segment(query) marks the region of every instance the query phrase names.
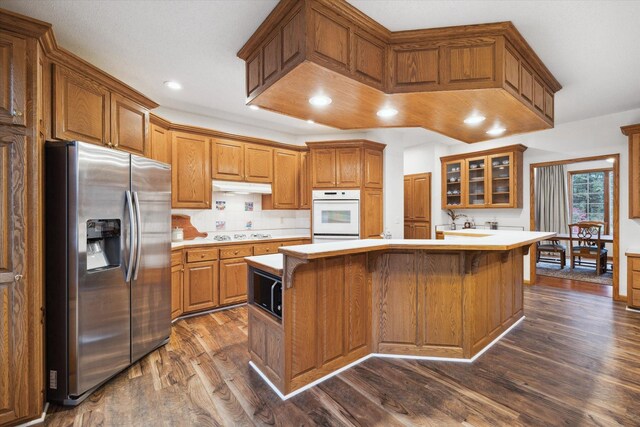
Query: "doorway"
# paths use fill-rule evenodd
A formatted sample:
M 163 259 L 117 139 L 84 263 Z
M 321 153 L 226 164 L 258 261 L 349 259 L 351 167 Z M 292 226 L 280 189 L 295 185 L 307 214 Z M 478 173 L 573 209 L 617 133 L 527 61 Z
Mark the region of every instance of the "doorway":
M 610 241 L 609 245 L 612 253 L 607 262 L 611 264 L 610 276 L 611 280 L 611 291 L 606 291 L 597 281 L 606 279 L 606 277 L 588 282 L 571 278 L 570 274 L 554 274 L 555 277 L 541 276 L 537 271 L 537 245 L 532 246 L 530 253 L 530 283 L 533 284 L 544 281 L 555 285 L 603 295 L 610 295 L 615 301 L 624 301 L 619 292 L 619 190 L 620 186 L 619 167 L 620 154 L 605 155 L 530 164 L 530 230 L 536 230 L 536 170 L 550 166 L 565 166 L 567 170 L 566 178 L 568 195 L 567 202 L 569 208 L 567 221 L 570 223 L 588 220 L 595 220 L 603 222 L 602 234 Z M 567 266 L 563 268 L 570 269 L 571 263 L 569 241 L 561 242 L 566 249 Z M 601 193 L 602 197 L 594 195 L 590 193 Z M 557 268 L 561 271 L 559 262 Z

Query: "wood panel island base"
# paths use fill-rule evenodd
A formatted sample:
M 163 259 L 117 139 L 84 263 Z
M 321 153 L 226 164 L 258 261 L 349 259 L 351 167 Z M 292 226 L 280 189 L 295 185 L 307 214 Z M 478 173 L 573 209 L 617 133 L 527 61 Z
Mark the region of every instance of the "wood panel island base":
M 249 265 L 256 269 L 263 267 L 272 274 L 282 271 L 283 285 L 282 320 L 270 315 L 249 300 L 249 348 L 252 366 L 276 391 L 281 398 L 286 399 L 336 373 L 372 356 L 425 358 L 471 362 L 523 318 L 523 258 L 532 243 L 552 237 L 554 233 L 485 231 L 446 232 L 445 240 L 363 240 L 280 248 L 282 266 L 260 264 L 260 257 L 250 258 Z

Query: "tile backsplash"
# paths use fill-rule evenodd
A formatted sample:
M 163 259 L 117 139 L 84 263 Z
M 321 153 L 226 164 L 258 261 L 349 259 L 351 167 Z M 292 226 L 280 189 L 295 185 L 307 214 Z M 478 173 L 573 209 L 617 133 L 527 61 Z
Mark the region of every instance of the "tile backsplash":
M 201 232 L 245 232 L 250 230 L 263 231 L 283 230 L 281 232 L 309 232 L 310 226 L 310 210 L 262 210 L 262 196 L 258 194 L 240 194 L 220 192 L 213 192 L 213 208 L 207 210 L 197 209 L 172 209 L 173 214 L 190 215 L 192 224 Z

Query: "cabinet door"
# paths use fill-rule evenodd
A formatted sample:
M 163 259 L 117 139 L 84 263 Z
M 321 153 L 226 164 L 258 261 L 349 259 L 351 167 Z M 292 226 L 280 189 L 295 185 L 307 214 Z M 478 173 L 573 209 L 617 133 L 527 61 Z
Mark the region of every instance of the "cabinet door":
M 114 147 L 136 154 L 142 155 L 146 155 L 145 147 L 148 138 L 149 120 L 149 113 L 147 109 L 136 103 L 116 93 L 111 93 L 111 141 Z
M 413 226 L 412 239 L 430 239 L 431 237 L 430 226 L 430 222 L 416 222 L 412 224 Z
M 182 314 L 183 310 L 183 288 L 184 268 L 181 264 L 172 267 L 171 274 L 171 318 L 172 320 L 178 317 Z
M 514 158 L 513 153 L 506 153 L 489 156 L 487 164 L 488 172 L 487 176 L 489 180 L 488 185 L 489 192 L 488 197 L 488 204 L 497 207 L 509 207 L 513 206 L 515 198 L 514 174 L 513 173 Z
M 311 205 L 311 198 L 312 192 L 311 187 L 310 164 L 310 157 L 309 152 L 300 152 L 300 171 L 299 187 L 300 191 L 299 198 L 299 209 L 310 209 Z
M 193 134 L 174 132 L 172 136 L 172 208 L 210 208 L 212 194 L 211 190 L 210 157 L 210 143 L 207 137 Z
M 360 148 L 338 148 L 336 151 L 336 187 L 346 188 L 359 187 L 361 182 L 361 152 Z
M 275 149 L 274 154 L 274 166 L 273 193 L 273 204 L 276 209 L 298 209 L 299 179 L 299 157 L 297 151 Z
M 0 33 L 0 123 L 14 125 L 24 125 L 26 117 L 26 100 L 27 72 L 26 65 L 27 61 L 26 50 L 26 40 L 15 36 L 4 33 Z
M 413 187 L 413 181 L 412 177 L 404 177 L 404 219 L 409 220 L 413 218 L 412 206 L 413 197 L 412 193 Z
M 483 207 L 488 204 L 487 185 L 488 158 L 485 156 L 480 157 L 470 158 L 465 160 L 465 168 L 466 178 L 464 182 L 464 185 L 466 189 L 467 198 L 466 203 L 468 207 Z
M 412 224 L 410 223 L 405 222 L 404 225 L 404 239 L 412 239 Z
M 251 182 L 270 183 L 273 181 L 273 148 L 255 144 L 245 144 L 244 150 L 245 164 L 245 181 Z
M 378 150 L 366 149 L 364 151 L 364 186 L 372 188 L 383 188 L 383 152 Z
M 374 189 L 365 189 L 362 206 L 362 219 L 361 238 L 380 238 L 380 236 L 383 232 L 383 195 L 382 190 Z
M 160 126 L 151 123 L 150 128 L 150 157 L 155 160 L 170 164 L 171 164 L 171 136 L 170 131 Z
M 411 203 L 412 218 L 421 221 L 430 221 L 430 215 L 431 195 L 430 197 L 431 178 L 429 174 L 422 174 L 419 176 L 415 176 L 412 180 Z
M 629 218 L 640 218 L 640 133 L 629 135 Z
M 237 141 L 214 138 L 212 141 L 212 176 L 214 179 L 238 181 L 244 180 L 245 159 L 244 144 Z
M 312 172 L 312 188 L 330 188 L 336 186 L 336 149 L 315 149 L 311 150 Z
M 247 282 L 248 270 L 247 263 L 241 258 L 239 259 L 229 259 L 220 261 L 220 304 L 222 305 L 243 302 L 247 300 Z
M 217 261 L 209 261 L 207 262 L 190 263 L 186 264 L 184 280 L 184 291 L 183 310 L 185 313 L 213 308 L 218 305 L 218 297 L 217 286 L 218 280 Z
M 465 196 L 465 188 L 463 184 L 464 170 L 464 161 L 459 161 L 445 162 L 442 166 L 442 209 L 456 209 L 462 207 Z
M 106 88 L 83 76 L 62 66 L 54 65 L 55 69 L 54 98 L 54 125 L 53 134 L 54 138 L 66 140 L 78 140 L 100 144 L 110 144 L 110 92 Z

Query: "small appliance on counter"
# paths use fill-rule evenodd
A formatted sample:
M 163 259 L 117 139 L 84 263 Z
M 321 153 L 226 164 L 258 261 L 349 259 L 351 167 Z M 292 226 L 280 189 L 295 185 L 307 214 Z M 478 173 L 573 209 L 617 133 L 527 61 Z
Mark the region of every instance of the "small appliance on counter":
M 184 231 L 181 227 L 176 227 L 172 229 L 172 242 L 180 242 L 184 240 Z

